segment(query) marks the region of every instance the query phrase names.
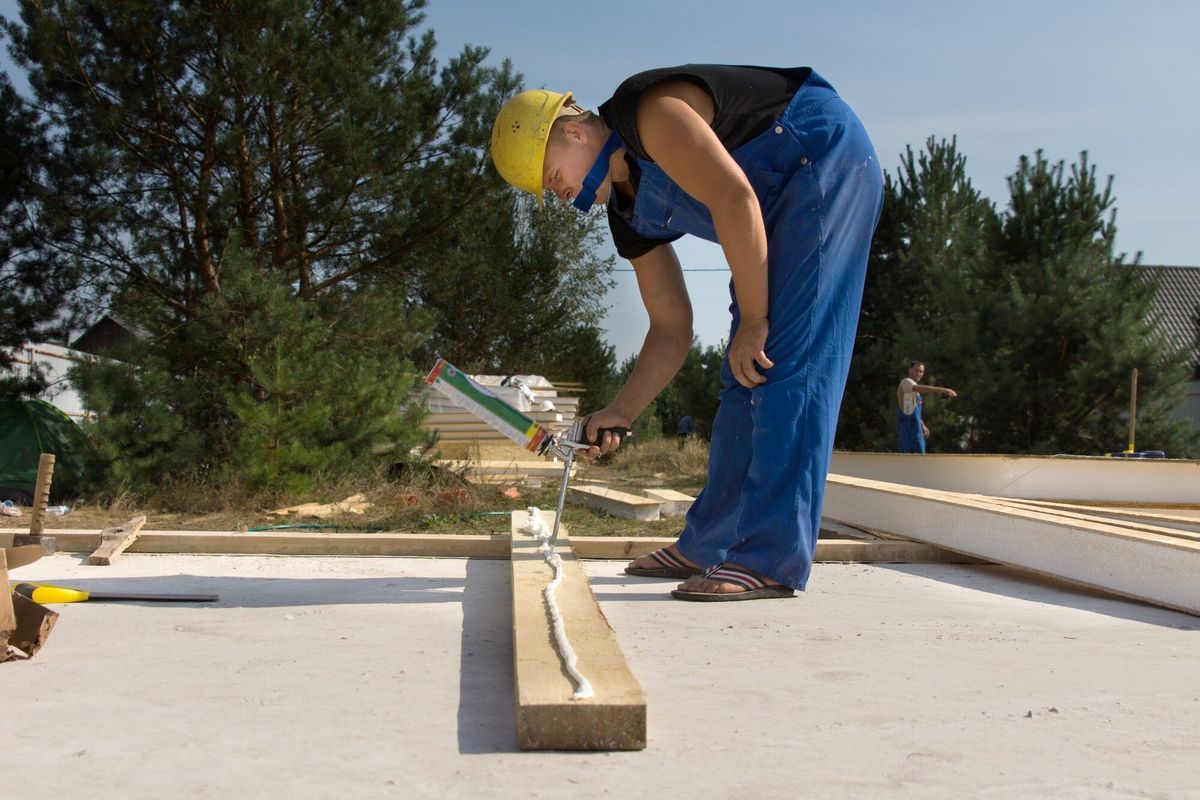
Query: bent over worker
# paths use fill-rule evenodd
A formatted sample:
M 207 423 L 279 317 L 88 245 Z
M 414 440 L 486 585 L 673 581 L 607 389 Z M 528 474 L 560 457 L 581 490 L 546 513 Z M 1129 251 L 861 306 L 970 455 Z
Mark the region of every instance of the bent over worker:
M 511 184 L 540 198 L 544 189 L 584 210 L 603 202 L 618 253 L 632 262 L 651 324 L 634 369 L 610 405 L 589 416 L 589 437 L 601 428 L 627 427 L 677 373 L 692 341 L 692 312 L 680 264 L 670 243 L 687 233 L 721 244 L 731 272 L 732 326 L 723 364 L 720 404 L 713 422 L 707 480 L 675 544 L 629 563 L 627 574 L 687 579 L 671 594 L 685 600 L 735 600 L 791 596 L 808 581 L 820 522 L 824 485 L 859 313 L 870 242 L 882 203 L 882 175 L 870 140 L 858 119 L 826 80 L 809 68 L 688 65 L 644 72 L 626 79 L 595 114 L 576 105 L 571 94 L 531 89 L 506 102 L 494 125 L 491 152 L 499 173 Z M 619 446 L 619 439 L 606 432 L 592 456 Z

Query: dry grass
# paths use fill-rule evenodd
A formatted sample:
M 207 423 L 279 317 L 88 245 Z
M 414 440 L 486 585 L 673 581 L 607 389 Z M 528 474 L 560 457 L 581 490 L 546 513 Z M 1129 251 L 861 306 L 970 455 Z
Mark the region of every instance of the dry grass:
M 589 468 L 587 473 L 589 477 L 611 480 L 615 482 L 676 487 L 698 487 L 703 485 L 706 476 L 709 450 L 707 442 L 694 438 L 680 440 L 663 438 L 618 449 L 612 456 Z
M 147 516 L 146 530 L 193 530 L 232 531 L 280 526 L 309 527 L 318 525 L 338 530 L 405 531 L 428 533 L 508 533 L 510 512 L 533 505 L 553 509 L 557 500 L 558 480 L 546 480 L 540 486 L 520 485 L 515 487 L 471 484 L 445 469 L 415 466 L 390 477 L 384 474 L 351 480 L 329 480 L 309 496 L 295 496 L 251 490 L 242 486 L 213 486 L 195 482 L 165 482 L 143 501 L 127 493 L 103 503 L 77 503 L 67 516 L 46 518 L 46 529 L 98 529 L 117 525 L 139 515 Z M 658 440 L 622 449 L 600 463 L 581 465 L 579 476 L 620 485 L 627 490 L 658 485 L 696 493 L 703 484 L 707 462 L 707 444 L 701 441 Z M 567 506 L 563 521 L 575 536 L 669 536 L 678 533 L 681 520 L 647 523 L 622 520 L 580 507 Z M 304 503 L 334 503 L 360 493 L 372 505 L 361 514 L 345 513 L 322 519 L 268 514 L 271 510 Z M 0 517 L 0 529 L 29 529 L 31 510 L 25 507 L 22 518 Z M 512 487 L 520 494 L 514 498 L 502 493 Z

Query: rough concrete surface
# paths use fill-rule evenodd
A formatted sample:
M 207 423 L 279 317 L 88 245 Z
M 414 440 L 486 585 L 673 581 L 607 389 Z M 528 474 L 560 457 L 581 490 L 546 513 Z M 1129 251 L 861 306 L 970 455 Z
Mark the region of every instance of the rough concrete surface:
M 56 607 L 63 615 L 43 651 L 31 661 L 0 665 L 4 745 L 0 752 L 6 794 L 90 798 L 388 797 L 411 798 L 640 798 L 768 795 L 843 798 L 993 798 L 1200 797 L 1200 618 L 1071 589 L 999 567 L 818 564 L 808 590 L 795 600 L 692 605 L 668 599 L 671 582 L 626 578 L 615 561 L 587 564 L 594 588 L 648 697 L 649 745 L 645 751 L 626 753 L 524 753 L 515 751 L 509 565 L 499 560 L 125 555 L 111 567 L 87 567 L 79 556 L 57 555 L 20 570 L 13 580 L 43 580 L 97 591 L 219 593 L 218 604 L 90 603 Z

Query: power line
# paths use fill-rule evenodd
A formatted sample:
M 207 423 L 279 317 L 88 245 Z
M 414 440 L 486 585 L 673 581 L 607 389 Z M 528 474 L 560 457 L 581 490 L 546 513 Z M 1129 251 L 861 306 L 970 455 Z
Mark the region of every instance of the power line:
M 729 272 L 728 268 L 683 268 L 681 272 Z M 612 272 L 623 272 L 632 273 L 637 271 L 633 269 L 613 269 Z

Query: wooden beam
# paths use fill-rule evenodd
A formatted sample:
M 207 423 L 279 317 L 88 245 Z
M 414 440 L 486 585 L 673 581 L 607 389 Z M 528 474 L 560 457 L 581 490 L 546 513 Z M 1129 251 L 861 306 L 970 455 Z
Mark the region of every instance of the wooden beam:
M 43 534 L 46 511 L 53 474 L 56 455 L 44 453 L 40 455 L 31 510 L 32 514 L 30 535 L 39 537 Z
M 594 696 L 571 700 L 575 687 L 564 666 L 555 642 L 544 592 L 555 572 L 538 551 L 539 540 L 521 532 L 528 519 L 528 512 L 513 512 L 511 524 L 511 558 L 513 601 L 513 635 L 518 745 L 522 750 L 638 750 L 646 747 L 646 703 L 642 689 L 633 675 L 562 528 L 555 548 L 563 563 L 563 579 L 555 594 L 568 639 L 578 658 L 578 669 L 594 688 Z M 547 514 L 547 525 L 554 526 L 553 514 Z
M 505 559 L 509 556 L 509 538 L 507 534 L 483 535 L 422 535 L 402 533 L 337 533 L 281 530 L 249 533 L 193 531 L 142 531 L 126 552 L 132 553 L 183 554 L 291 555 L 300 556 L 471 557 Z M 91 553 L 100 543 L 100 534 L 95 531 L 56 530 L 59 549 L 65 552 Z
M 89 565 L 107 566 L 135 541 L 147 518 L 143 515 L 140 515 L 118 526 L 102 530 L 100 534 L 100 546 L 86 559 Z
M 1089 587 L 1197 615 L 1200 609 L 1200 544 L 1172 535 L 1137 531 L 1115 525 L 1056 517 L 1038 511 L 1009 507 L 983 498 L 830 474 L 826 484 L 825 509 L 829 516 L 849 522 L 885 530 L 974 556 L 1019 567 Z
M 16 628 L 16 618 L 12 598 L 12 594 L 8 580 L 8 569 L 5 549 L 0 548 L 0 662 L 8 661 L 10 652 L 8 644 L 10 637 Z
M 453 535 L 390 533 L 359 534 L 316 532 L 263 532 L 143 531 L 128 549 L 129 553 L 330 556 L 441 557 L 508 559 L 510 554 L 509 535 Z M 979 561 L 932 545 L 896 537 L 894 541 L 866 541 L 836 538 L 818 540 L 815 561 L 836 562 L 929 563 L 937 562 L 974 563 Z M 577 557 L 583 559 L 613 560 L 630 559 L 651 552 L 675 541 L 674 537 L 574 537 L 572 543 Z M 100 544 L 100 535 L 97 531 L 61 530 L 56 532 L 59 547 L 63 552 L 90 553 Z
M 585 485 L 578 485 L 569 487 L 568 495 L 571 500 L 595 509 L 601 510 L 615 517 L 640 521 L 653 521 L 660 518 L 662 501 L 602 487 Z

